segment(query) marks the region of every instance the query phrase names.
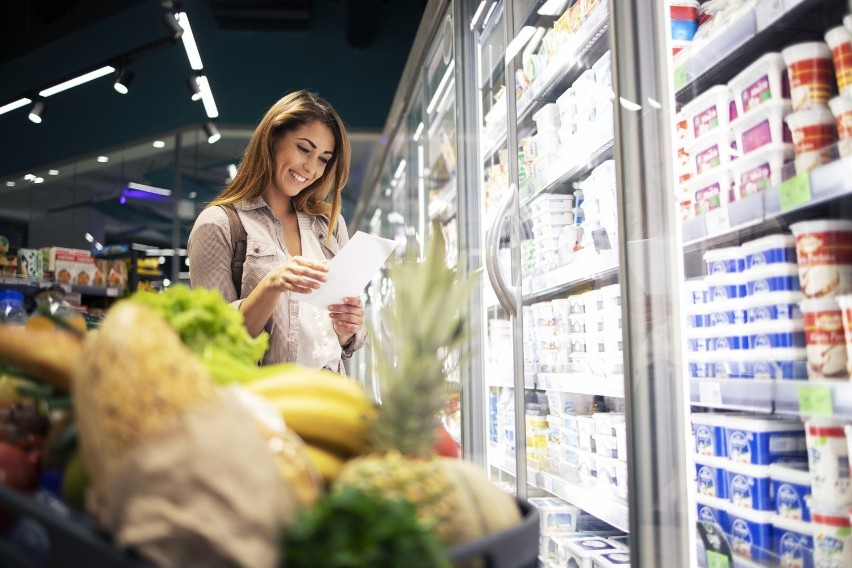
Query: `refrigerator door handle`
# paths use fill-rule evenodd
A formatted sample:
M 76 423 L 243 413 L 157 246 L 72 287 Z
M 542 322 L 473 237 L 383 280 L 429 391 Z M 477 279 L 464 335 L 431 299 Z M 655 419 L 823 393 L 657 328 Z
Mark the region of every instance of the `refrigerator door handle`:
M 512 183 L 498 209 L 488 235 L 485 259 L 486 269 L 492 286 L 502 307 L 513 317 L 517 317 L 519 301 L 519 291 L 517 287 L 511 285 L 504 276 L 499 260 L 500 229 L 507 216 L 512 220 L 516 217 L 508 215 L 509 210 L 513 205 L 517 204 L 518 194 L 516 186 Z

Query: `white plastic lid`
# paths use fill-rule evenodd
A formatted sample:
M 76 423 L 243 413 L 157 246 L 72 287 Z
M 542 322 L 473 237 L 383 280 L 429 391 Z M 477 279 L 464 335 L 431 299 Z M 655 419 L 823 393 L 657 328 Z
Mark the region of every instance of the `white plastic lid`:
M 729 505 L 730 505 L 730 501 L 716 497 L 709 496 L 704 494 L 699 493 L 695 495 L 695 499 L 697 503 L 703 505 L 711 507 L 722 510 L 726 510 Z
M 741 333 L 747 335 L 769 333 L 790 333 L 799 332 L 804 330 L 804 324 L 803 320 L 785 320 L 763 320 L 756 322 L 745 324 L 742 328 Z
M 805 348 L 759 348 L 753 349 L 745 350 L 746 360 L 751 361 L 805 361 L 807 357 Z
M 852 220 L 842 219 L 836 220 L 828 219 L 822 220 L 815 220 L 798 222 L 790 225 L 790 229 L 795 236 L 806 234 L 810 234 L 837 231 L 852 232 Z
M 776 514 L 772 519 L 772 523 L 774 527 L 787 531 L 790 531 L 810 536 L 812 535 L 813 529 L 811 523 L 797 519 L 785 517 Z
M 728 514 L 738 517 L 750 522 L 765 524 L 772 523 L 773 518 L 775 515 L 774 511 L 764 511 L 745 508 L 736 506 L 732 504 L 727 510 Z
M 837 312 L 842 311 L 838 302 L 835 298 L 815 298 L 811 299 L 805 299 L 801 301 L 800 308 L 803 313 L 826 312 Z
M 731 128 L 733 133 L 747 131 L 753 126 L 766 120 L 769 116 L 778 114 L 785 116 L 792 112 L 792 104 L 791 99 L 774 99 L 762 103 L 731 122 Z
M 820 124 L 835 125 L 836 121 L 834 114 L 825 106 L 814 106 L 789 114 L 784 119 L 792 130 L 802 127 Z
M 715 285 L 745 284 L 746 281 L 744 277 L 743 273 L 733 272 L 735 273 L 717 273 L 709 274 L 705 277 L 705 281 L 708 287 Z
M 741 248 L 743 252 L 747 254 L 765 250 L 769 250 L 779 248 L 791 248 L 795 247 L 795 237 L 790 234 L 773 234 L 742 243 Z M 755 152 L 756 153 L 763 151 L 763 147 Z M 783 148 L 786 145 L 771 145 L 774 146 L 779 146 Z
M 756 432 L 771 432 L 800 431 L 804 434 L 804 425 L 799 421 L 792 421 L 788 419 L 765 417 L 761 418 L 754 416 L 732 416 L 727 418 L 724 424 L 725 428 L 729 429 Z
M 722 457 L 696 454 L 693 457 L 694 464 L 704 465 L 716 468 L 725 469 L 727 470 L 732 462 L 726 458 Z
M 699 412 L 695 413 L 691 413 L 690 417 L 693 424 L 717 426 L 724 426 L 724 418 L 732 416 L 740 416 L 744 413 L 736 412 Z
M 769 52 L 753 62 L 737 75 L 728 82 L 732 89 L 737 89 L 738 85 L 753 77 L 757 73 L 763 74 L 766 70 L 772 66 L 785 66 L 782 54 L 779 52 Z
M 798 277 L 798 265 L 794 263 L 772 263 L 754 266 L 745 270 L 745 278 L 750 281 L 756 278 L 763 278 L 775 276 L 794 276 Z
M 592 558 L 596 566 L 600 566 L 602 568 L 621 568 L 630 566 L 630 555 L 629 551 L 620 550 L 618 551 L 594 554 Z
M 777 142 L 764 145 L 731 162 L 730 167 L 736 178 L 738 173 L 750 171 L 756 167 L 766 162 L 773 157 L 780 157 L 780 164 L 781 166 L 793 160 L 794 155 L 794 145 L 790 143 L 783 143 Z M 743 243 L 743 247 L 748 243 Z
M 810 486 L 811 480 L 808 464 L 804 462 L 777 462 L 769 465 L 770 471 L 770 477 L 774 480 Z
M 824 42 L 806 42 L 792 45 L 782 50 L 782 55 L 788 67 L 791 63 L 804 59 L 811 58 L 832 59 L 832 52 Z
M 846 95 L 840 95 L 829 100 L 829 107 L 834 115 L 838 117 L 844 113 L 852 110 L 852 96 Z
M 786 304 L 797 304 L 801 302 L 803 297 L 801 292 L 797 291 L 776 291 L 767 293 L 748 296 L 741 299 L 747 309 L 753 307 Z
M 743 254 L 739 246 L 735 246 L 733 247 L 726 247 L 710 249 L 704 252 L 703 256 L 704 260 L 708 262 L 730 259 L 743 259 Z
M 728 460 L 724 468 L 727 471 L 734 473 L 741 474 L 756 478 L 770 478 L 770 472 L 769 465 L 756 465 L 754 464 L 737 462 Z
M 706 109 L 708 101 L 712 99 L 718 98 L 723 100 L 725 105 L 724 112 L 729 112 L 729 106 L 731 98 L 731 92 L 727 85 L 715 85 L 683 106 L 681 112 L 686 116 L 691 116 Z

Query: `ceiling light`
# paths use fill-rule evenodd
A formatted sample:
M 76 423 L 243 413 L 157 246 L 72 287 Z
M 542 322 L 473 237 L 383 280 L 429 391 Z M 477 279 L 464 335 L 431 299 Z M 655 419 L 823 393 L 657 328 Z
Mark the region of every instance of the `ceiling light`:
M 165 146 L 165 142 L 161 140 L 155 140 L 152 145 L 156 148 L 164 148 Z
M 94 238 L 90 233 L 86 232 L 84 235 L 84 237 L 86 241 L 91 243 L 94 242 Z
M 120 71 L 118 75 L 114 84 L 114 88 L 118 93 L 123 94 L 127 94 L 130 86 L 135 76 L 133 72 L 125 68 Z
M 97 158 L 97 162 L 101 163 L 105 163 L 109 161 L 109 158 L 106 156 L 98 156 Z
M 423 131 L 424 127 L 424 123 L 420 122 L 416 128 L 412 138 L 415 142 L 418 141 Z
M 28 98 L 22 98 L 15 101 L 2 106 L 0 106 L 0 114 L 3 114 L 29 104 L 33 101 Z
M 183 33 L 183 29 L 178 22 L 174 13 L 170 12 L 163 14 L 161 18 L 162 23 L 171 34 L 171 40 L 176 41 Z
M 55 176 L 59 174 L 59 170 L 53 169 L 52 169 L 48 171 L 48 174 L 52 176 Z
M 198 76 L 193 76 L 186 79 L 186 83 L 187 87 L 191 94 L 191 100 L 196 101 L 202 99 L 202 94 L 198 82 Z
M 29 115 L 29 120 L 39 125 L 42 121 L 42 116 L 44 112 L 45 106 L 44 101 L 39 100 L 34 103 Z
M 166 196 L 171 196 L 171 190 L 148 185 L 138 183 L 134 182 L 127 183 L 127 189 L 132 190 L 138 191 L 155 195 Z
M 551 16 L 559 16 L 563 14 L 568 0 L 546 0 L 538 10 L 538 15 Z
M 39 95 L 43 97 L 47 97 L 85 83 L 98 78 L 115 72 L 115 68 L 111 66 L 106 66 L 84 74 L 39 92 Z
M 216 126 L 212 121 L 208 121 L 204 126 L 204 129 L 207 134 L 208 138 L 208 143 L 212 144 L 218 141 L 222 137 Z
M 7 187 L 15 187 L 15 185 L 16 185 L 14 181 L 7 181 L 6 184 Z
M 32 174 L 27 174 L 24 176 L 24 180 L 26 181 L 30 181 L 34 180 L 36 176 Z
M 203 69 L 203 65 L 200 56 L 188 18 L 188 16 L 185 12 L 181 12 L 174 15 L 183 31 L 181 38 L 192 69 L 197 71 Z
M 197 76 L 197 83 L 201 92 L 201 96 L 208 118 L 214 118 L 218 117 L 218 110 L 207 79 L 204 75 Z
M 33 183 L 38 184 L 40 184 L 44 182 L 44 178 L 39 176 L 40 177 L 36 177 L 33 181 Z

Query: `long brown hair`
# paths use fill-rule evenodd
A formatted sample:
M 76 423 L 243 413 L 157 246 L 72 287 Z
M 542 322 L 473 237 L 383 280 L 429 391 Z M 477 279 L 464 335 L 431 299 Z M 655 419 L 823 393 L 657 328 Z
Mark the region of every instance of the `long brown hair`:
M 313 92 L 302 90 L 285 95 L 270 107 L 257 126 L 245 150 L 242 160 L 235 176 L 208 206 L 227 204 L 259 197 L 271 182 L 275 164 L 274 149 L 276 141 L 285 134 L 314 121 L 319 121 L 330 129 L 335 139 L 335 149 L 321 177 L 293 198 L 294 210 L 308 214 L 326 216 L 329 221 L 328 238 L 332 235 L 342 207 L 342 190 L 349 178 L 351 151 L 349 137 L 342 120 L 330 104 Z

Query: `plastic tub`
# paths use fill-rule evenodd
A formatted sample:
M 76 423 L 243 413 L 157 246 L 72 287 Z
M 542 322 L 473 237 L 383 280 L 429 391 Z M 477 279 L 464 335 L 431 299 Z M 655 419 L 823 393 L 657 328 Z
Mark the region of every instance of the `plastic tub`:
M 812 523 L 814 539 L 814 565 L 818 567 L 847 567 L 852 566 L 852 525 L 848 514 L 826 514 L 815 509 L 812 513 Z
M 796 173 L 800 174 L 808 172 L 832 160 L 831 146 L 835 143 L 837 137 L 836 130 L 836 122 L 834 116 L 827 106 L 821 105 L 795 112 L 789 115 L 785 119 L 790 128 L 795 152 Z
M 846 94 L 833 98 L 829 102 L 829 106 L 835 118 L 835 125 L 837 130 L 838 140 L 838 151 L 841 158 L 852 155 L 852 95 Z
M 806 347 L 808 362 L 808 376 L 811 380 L 834 379 L 848 379 L 846 342 L 843 323 L 842 312 L 837 301 L 832 298 L 807 299 L 801 302 L 801 308 L 804 318 Z
M 775 348 L 773 349 L 751 349 L 745 352 L 747 372 L 756 380 L 807 380 L 807 368 L 806 351 L 802 348 Z
M 672 20 L 695 20 L 697 23 L 698 16 L 698 12 L 700 4 L 698 0 L 671 0 L 669 5 L 670 7 L 670 16 Z
M 773 541 L 773 526 L 772 521 L 774 514 L 770 511 L 760 511 L 740 508 L 732 505 L 727 510 L 730 526 L 730 532 L 729 537 L 732 550 L 737 554 L 755 560 L 764 560 L 770 558 Z
M 557 131 L 560 127 L 560 117 L 559 108 L 556 103 L 548 103 L 533 115 L 533 119 L 535 122 L 539 133 L 546 131 Z
M 746 321 L 746 306 L 744 302 L 745 298 L 736 298 L 730 300 L 718 301 L 708 305 L 707 318 L 709 327 L 735 325 L 743 325 Z
M 690 351 L 687 355 L 687 367 L 690 378 L 702 379 L 703 378 L 714 378 L 715 374 L 715 367 L 713 363 L 709 361 L 708 352 Z
M 801 422 L 768 418 L 744 417 L 726 417 L 725 424 L 726 445 L 728 457 L 731 461 L 759 465 L 768 465 L 777 461 L 787 459 L 803 459 L 807 451 L 804 426 Z
M 801 292 L 792 291 L 788 292 L 780 292 L 747 297 L 742 300 L 746 310 L 746 322 L 751 323 L 756 322 L 782 320 L 802 319 L 799 303 L 802 298 Z
M 734 506 L 750 509 L 765 511 L 775 511 L 775 505 L 771 491 L 771 486 L 769 466 L 765 465 L 756 465 L 730 462 L 725 466 L 728 494 L 728 498 Z
M 604 552 L 612 552 L 623 551 L 624 549 L 602 537 L 591 537 L 589 538 L 579 538 L 566 541 L 564 547 L 564 557 L 558 557 L 557 560 L 560 565 L 571 566 L 575 566 L 578 568 L 593 568 L 592 560 L 592 556 Z
M 691 20 L 679 20 L 671 19 L 671 39 L 681 41 L 691 41 L 693 38 L 697 30 L 697 21 Z
M 729 505 L 728 501 L 700 494 L 698 494 L 694 497 L 697 504 L 697 520 L 700 522 L 708 522 L 717 524 L 726 535 L 730 530 L 730 525 L 727 513 L 727 509 Z
M 807 298 L 832 297 L 847 292 L 852 292 L 852 220 L 815 220 L 791 224 L 790 228 L 796 239 L 797 258 L 800 282 L 803 295 Z
M 726 457 L 725 420 L 729 413 L 709 413 L 691 413 L 691 419 L 693 426 L 696 448 L 696 454 L 704 456 Z
M 852 375 L 852 295 L 841 295 L 835 297 L 841 312 L 847 356 L 847 373 Z
M 813 553 L 813 528 L 810 523 L 777 515 L 772 518 L 773 528 L 773 536 L 775 544 L 775 549 L 781 568 L 814 568 Z
M 708 329 L 711 347 L 708 351 L 734 351 L 747 349 L 747 336 L 745 336 L 742 327 L 734 326 L 715 326 Z M 719 361 L 723 357 L 717 357 Z
M 781 292 L 795 292 L 800 290 L 797 263 L 775 263 L 759 266 L 755 266 L 744 273 L 747 297 L 763 294 Z
M 745 281 L 742 273 L 726 273 L 722 274 L 715 274 L 704 278 L 708 288 L 708 302 L 717 302 L 721 300 L 727 300 L 735 298 L 742 298 L 746 296 L 746 290 Z
M 733 273 L 742 272 L 745 267 L 745 259 L 739 246 L 733 247 L 724 247 L 707 250 L 703 255 L 707 270 L 707 274 Z
M 804 521 L 810 521 L 811 481 L 807 463 L 774 463 L 769 466 L 772 491 L 775 501 L 775 511 L 781 517 L 788 519 Z
M 777 101 L 789 98 L 789 83 L 787 79 L 787 68 L 781 53 L 771 52 L 762 56 L 747 67 L 731 80 L 728 84 L 736 104 L 738 116 L 742 116 L 764 103 L 771 101 Z
M 762 147 L 775 144 L 783 144 L 792 142 L 792 134 L 784 120 L 792 111 L 792 106 L 789 100 L 773 100 L 761 104 L 746 115 L 739 118 L 730 125 L 734 134 L 737 147 L 744 156 Z
M 808 457 L 813 503 L 813 508 L 821 507 L 844 512 L 852 505 L 852 488 L 850 484 L 848 447 L 843 422 L 831 419 L 812 417 L 805 422 Z
M 687 187 L 689 193 L 693 195 L 694 210 L 696 216 L 703 215 L 712 210 L 728 205 L 730 199 L 731 177 L 730 173 L 727 168 L 717 168 L 709 174 L 692 179 Z
M 783 180 L 783 166 L 794 159 L 794 152 L 792 144 L 767 144 L 737 160 L 731 161 L 730 168 L 734 184 L 734 198 L 738 200 L 769 188 L 779 186 Z
M 616 551 L 612 552 L 606 552 L 592 555 L 592 568 L 613 568 L 630 567 L 630 555 L 629 551 Z
M 800 320 L 776 320 L 751 323 L 746 325 L 743 331 L 747 338 L 747 348 L 752 350 L 786 348 L 805 348 L 804 323 Z
M 839 93 L 847 93 L 852 91 L 852 34 L 843 26 L 839 26 L 829 30 L 825 35 L 825 41 L 831 51 L 834 70 L 834 74 L 837 84 Z
M 731 161 L 732 149 L 735 143 L 734 134 L 727 128 L 719 128 L 702 136 L 686 149 L 691 157 L 691 167 L 694 174 L 700 176 L 721 168 L 726 168 Z
M 728 486 L 728 479 L 726 473 L 726 468 L 729 462 L 723 458 L 709 456 L 697 455 L 692 459 L 694 459 L 696 473 L 697 489 L 699 494 L 710 497 L 716 497 L 722 499 L 728 499 L 729 495 Z
M 832 52 L 824 42 L 808 42 L 793 45 L 786 48 L 781 52 L 787 66 L 791 94 L 794 110 L 800 110 L 818 104 L 825 104 L 829 100 L 833 83 Z
M 685 281 L 683 285 L 686 295 L 686 305 L 698 305 L 707 303 L 709 301 L 707 296 L 708 292 L 708 287 L 706 281 L 702 278 L 693 278 Z
M 727 379 L 751 379 L 752 376 L 749 371 L 749 367 L 747 363 L 747 352 L 744 346 L 745 340 L 740 336 L 735 336 L 731 338 L 720 338 L 716 341 L 726 340 L 730 342 L 735 338 L 740 340 L 738 348 L 728 347 L 727 350 L 718 346 L 708 356 L 712 365 L 712 375 L 714 378 Z
M 730 91 L 726 85 L 715 85 L 682 107 L 682 112 L 689 126 L 688 131 L 691 139 L 697 140 L 705 135 L 718 130 L 727 130 L 731 120 L 731 106 L 732 100 Z
M 742 243 L 741 248 L 744 257 L 746 269 L 766 265 L 780 263 L 796 263 L 795 238 L 790 234 L 773 234 Z

